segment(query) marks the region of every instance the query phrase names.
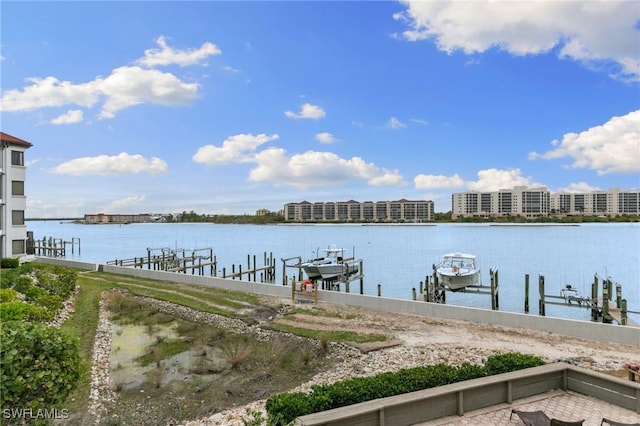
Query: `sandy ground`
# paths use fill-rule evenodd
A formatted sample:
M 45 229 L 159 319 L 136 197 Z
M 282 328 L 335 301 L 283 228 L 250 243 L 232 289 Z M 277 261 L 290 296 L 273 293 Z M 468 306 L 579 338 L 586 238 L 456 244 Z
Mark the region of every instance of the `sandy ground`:
M 408 347 L 421 347 L 434 345 L 516 352 L 537 355 L 549 361 L 570 359 L 579 364 L 583 361 L 595 369 L 609 372 L 621 377 L 626 377 L 626 373 L 622 368 L 624 362 L 629 360 L 640 362 L 640 328 L 638 328 L 638 340 L 627 345 L 600 342 L 592 340 L 569 337 L 559 334 L 469 322 L 431 318 L 410 314 L 400 314 L 365 310 L 359 308 L 319 304 L 320 309 L 333 313 L 337 317 L 306 315 L 298 313 L 285 321 L 311 328 L 336 330 L 341 329 L 367 333 L 385 334 L 392 337 L 388 345 L 400 345 Z M 376 345 L 362 345 L 363 350 L 373 349 Z

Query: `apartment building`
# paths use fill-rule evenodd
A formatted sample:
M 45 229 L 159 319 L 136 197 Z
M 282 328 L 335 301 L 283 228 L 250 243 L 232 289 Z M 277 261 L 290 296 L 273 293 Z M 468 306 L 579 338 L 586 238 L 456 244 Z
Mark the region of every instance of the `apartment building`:
M 152 222 L 152 214 L 109 214 L 99 213 L 97 214 L 84 214 L 84 223 L 89 224 L 119 224 L 142 223 Z
M 289 203 L 285 205 L 284 210 L 285 220 L 298 222 L 307 221 L 355 221 L 378 222 L 417 222 L 432 221 L 434 217 L 434 201 L 422 200 L 410 200 L 402 199 L 395 201 L 370 201 L 360 202 L 353 200 L 342 202 L 313 202 L 304 201 L 297 203 Z
M 582 214 L 615 216 L 621 214 L 629 214 L 636 215 L 640 214 L 640 192 L 636 190 L 624 191 L 615 188 L 604 191 L 594 191 L 587 193 L 551 193 L 545 187 L 531 188 L 522 186 L 511 189 L 506 189 L 490 192 L 482 192 L 474 191 L 452 194 L 452 215 L 454 219 L 464 217 L 495 217 L 511 215 L 532 218 L 553 215 L 578 215 Z
M 618 188 L 612 188 L 605 191 L 592 191 L 588 193 L 557 193 L 551 195 L 551 213 L 555 214 L 574 215 L 582 215 L 580 214 L 595 215 L 612 216 L 625 214 L 630 215 L 640 215 L 640 191 L 636 190 L 622 190 Z
M 0 131 L 1 160 L 0 165 L 0 258 L 7 257 L 19 257 L 26 254 L 27 228 L 25 222 L 26 199 L 25 188 L 26 173 L 25 158 L 25 151 L 33 144 Z

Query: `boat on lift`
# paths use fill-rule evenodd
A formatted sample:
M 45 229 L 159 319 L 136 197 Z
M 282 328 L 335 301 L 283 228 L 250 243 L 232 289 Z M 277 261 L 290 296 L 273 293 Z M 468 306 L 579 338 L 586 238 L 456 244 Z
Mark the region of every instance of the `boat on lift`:
M 444 255 L 441 263 L 436 266 L 436 270 L 440 284 L 447 287 L 452 291 L 460 291 L 469 286 L 479 285 L 480 281 L 480 271 L 476 256 L 472 254 L 462 253 L 449 253 Z
M 356 274 L 359 270 L 359 262 L 351 258 L 345 258 L 344 253 L 345 249 L 336 247 L 335 245 L 330 245 L 328 248 L 322 249 L 324 256 L 318 256 L 319 249 L 316 253 L 316 258 L 302 264 L 303 269 L 307 275 L 308 279 L 314 281 L 321 279 L 325 281 L 335 280 L 339 278 L 346 278 Z
M 564 288 L 561 289 L 560 294 L 564 298 L 566 303 L 571 304 L 576 301 L 579 305 L 590 302 L 591 299 L 587 297 L 582 295 L 579 290 L 570 284 L 566 284 Z

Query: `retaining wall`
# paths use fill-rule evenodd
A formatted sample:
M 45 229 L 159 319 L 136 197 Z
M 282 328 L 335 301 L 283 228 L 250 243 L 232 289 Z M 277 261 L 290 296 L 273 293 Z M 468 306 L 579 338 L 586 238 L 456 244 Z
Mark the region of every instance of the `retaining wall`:
M 515 400 L 541 394 L 558 389 L 574 391 L 640 413 L 640 388 L 639 384 L 577 367 L 564 363 L 556 363 L 487 377 L 461 382 L 429 389 L 374 400 L 299 417 L 296 421 L 296 425 L 315 426 L 351 426 L 408 425 L 420 423 L 448 416 L 462 416 L 467 412 L 505 403 L 510 404 Z
M 318 301 L 324 303 L 356 306 L 371 310 L 402 313 L 409 313 L 429 317 L 467 321 L 555 333 L 572 337 L 584 338 L 604 342 L 627 344 L 640 346 L 640 327 L 607 324 L 518 313 L 495 311 L 475 308 L 446 305 L 341 292 L 319 290 Z M 143 269 L 74 261 L 56 258 L 36 257 L 35 261 L 87 270 L 132 276 L 143 278 L 197 285 L 252 293 L 270 296 L 292 298 L 292 287 L 278 284 L 265 284 L 256 282 Z

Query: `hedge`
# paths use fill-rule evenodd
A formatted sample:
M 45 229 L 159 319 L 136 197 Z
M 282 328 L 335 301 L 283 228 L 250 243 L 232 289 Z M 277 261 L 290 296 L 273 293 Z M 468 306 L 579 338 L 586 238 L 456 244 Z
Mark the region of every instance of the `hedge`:
M 270 425 L 286 425 L 292 422 L 298 417 L 305 415 L 367 401 L 430 388 L 500 373 L 543 365 L 544 361 L 538 357 L 516 353 L 489 356 L 484 366 L 465 364 L 457 367 L 444 364 L 439 364 L 400 370 L 401 371 L 384 373 L 374 376 L 353 378 L 331 384 L 313 386 L 310 394 L 301 392 L 285 393 L 273 396 L 266 401 L 266 409 Z
M 14 321 L 2 324 L 0 331 L 0 390 L 0 405 L 2 409 L 18 408 L 29 409 L 50 408 L 54 405 L 62 403 L 76 386 L 82 372 L 83 365 L 79 354 L 78 341 L 69 337 L 61 330 L 38 323 L 26 323 Z

